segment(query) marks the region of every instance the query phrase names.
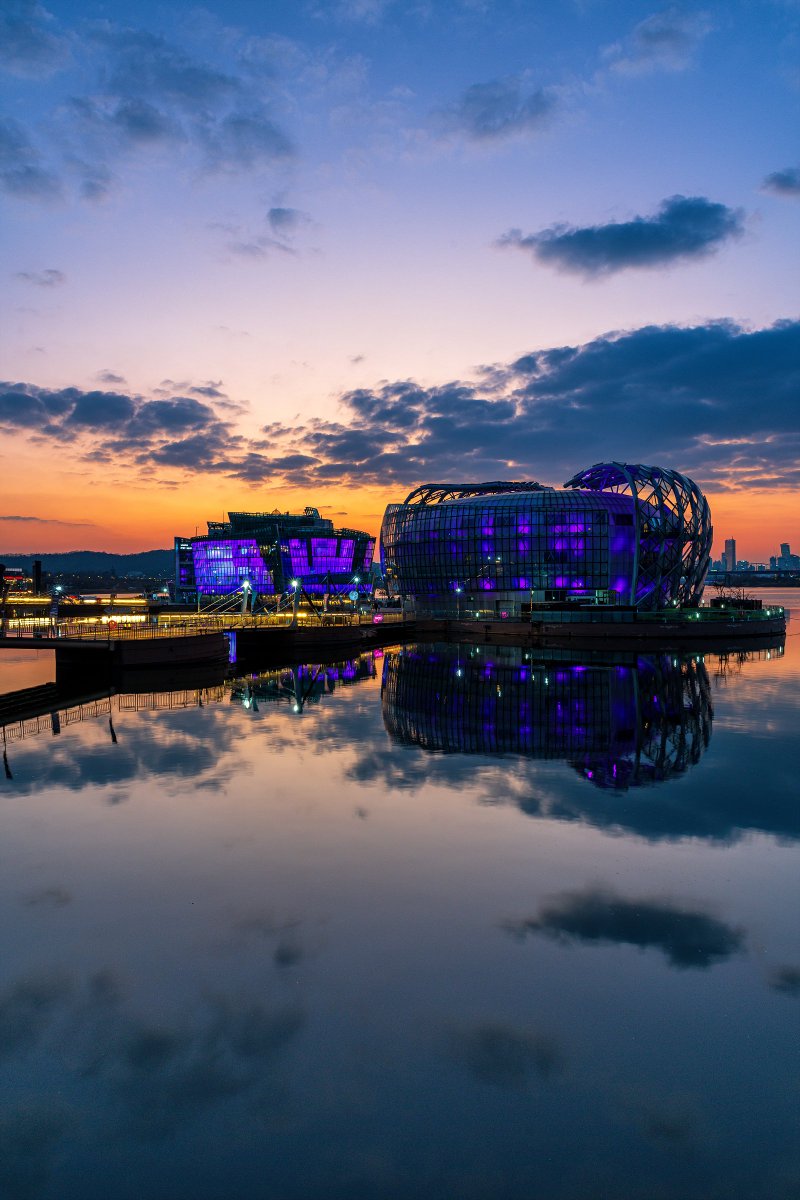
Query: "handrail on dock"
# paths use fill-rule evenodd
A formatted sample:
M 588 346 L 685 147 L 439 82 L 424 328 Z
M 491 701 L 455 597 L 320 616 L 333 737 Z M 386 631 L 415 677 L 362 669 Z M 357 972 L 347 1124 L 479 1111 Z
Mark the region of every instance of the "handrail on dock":
M 367 626 L 398 623 L 404 621 L 404 613 L 394 612 L 373 614 L 339 613 L 324 614 L 321 618 L 302 619 L 295 624 L 291 613 L 275 615 L 235 614 L 161 616 L 157 623 L 114 621 L 92 623 L 60 622 L 45 625 L 34 623 L 17 622 L 1 631 L 4 637 L 34 639 L 49 642 L 56 640 L 83 640 L 97 642 L 197 636 L 243 629 L 340 627 L 345 626 Z

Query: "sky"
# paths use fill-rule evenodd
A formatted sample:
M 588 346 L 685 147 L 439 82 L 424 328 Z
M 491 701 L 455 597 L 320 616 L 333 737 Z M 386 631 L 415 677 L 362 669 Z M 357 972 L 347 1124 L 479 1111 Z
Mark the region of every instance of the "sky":
M 786 540 L 800 551 L 800 3 L 796 0 L 743 0 L 668 6 L 624 0 L 226 0 L 225 4 L 0 1 L 0 548 L 4 553 L 82 548 L 132 551 L 164 546 L 232 510 L 300 510 L 310 503 L 336 523 L 377 532 L 384 507 L 422 482 L 532 479 L 558 486 L 580 469 L 604 460 L 655 463 L 687 473 L 709 494 L 717 552 L 735 535 L 740 557 L 763 562 Z

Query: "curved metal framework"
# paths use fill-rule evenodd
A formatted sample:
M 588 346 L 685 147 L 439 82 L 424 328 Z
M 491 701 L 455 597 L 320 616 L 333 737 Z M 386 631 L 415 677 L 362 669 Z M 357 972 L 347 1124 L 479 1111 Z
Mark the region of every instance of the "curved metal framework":
M 563 484 L 565 488 L 630 495 L 634 502 L 635 538 L 635 559 L 631 582 L 630 603 L 642 609 L 663 609 L 669 604 L 690 608 L 700 602 L 711 553 L 712 533 L 710 510 L 704 495 L 692 480 L 674 471 L 645 465 L 612 462 L 597 464 L 576 474 Z
M 473 484 L 429 484 L 421 486 L 410 493 L 403 502 L 404 505 L 421 504 L 419 505 L 438 504 L 448 500 L 513 492 L 526 492 L 551 490 L 535 481 L 516 482 L 493 481 Z

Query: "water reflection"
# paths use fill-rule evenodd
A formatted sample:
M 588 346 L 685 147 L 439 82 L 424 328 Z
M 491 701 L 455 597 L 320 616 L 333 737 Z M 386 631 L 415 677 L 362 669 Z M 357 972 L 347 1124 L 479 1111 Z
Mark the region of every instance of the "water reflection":
M 0 1194 L 15 1200 L 137 1200 L 142 1196 L 175 1200 L 402 1200 L 417 1194 L 451 1200 L 577 1200 L 586 1196 L 673 1200 L 787 1198 L 797 1191 L 794 1052 L 800 973 L 794 898 L 800 825 L 794 791 L 798 681 L 790 660 L 549 655 L 545 662 L 514 651 L 417 646 L 330 665 L 313 664 L 225 679 L 132 678 L 126 691 L 96 696 L 38 692 L 5 728 L 13 779 L 0 778 L 0 1088 Z
M 795 692 L 771 678 L 742 677 L 746 667 L 782 667 L 783 646 L 717 655 L 641 656 L 616 662 L 584 651 L 526 659 L 526 651 L 499 648 L 417 645 L 387 653 L 382 682 L 383 723 L 400 753 L 390 756 L 364 745 L 351 776 L 416 790 L 426 779 L 446 788 L 480 790 L 483 804 L 512 804 L 532 818 L 582 823 L 613 833 L 628 832 L 654 841 L 693 838 L 731 843 L 750 831 L 762 831 L 793 840 L 800 838 L 800 807 L 788 778 L 793 770 L 790 731 L 795 726 Z M 723 688 L 727 707 L 752 709 L 734 721 L 746 736 L 726 748 L 722 759 L 710 753 L 715 689 Z M 593 791 L 542 783 L 543 759 L 566 761 Z M 768 737 L 758 737 L 769 709 Z M 774 778 L 776 786 L 763 788 L 764 778 Z M 702 763 L 714 758 L 706 776 Z
M 671 965 L 680 968 L 707 968 L 741 951 L 744 944 L 743 930 L 733 927 L 706 912 L 662 900 L 620 896 L 611 889 L 594 887 L 584 891 L 564 894 L 549 900 L 534 917 L 506 921 L 504 925 L 508 932 L 521 939 L 530 934 L 540 934 L 564 944 L 584 943 L 630 945 L 643 949 L 654 948 L 660 950 Z
M 248 676 L 234 681 L 231 690 L 233 700 L 241 703 L 244 708 L 258 711 L 259 702 L 288 702 L 295 713 L 301 713 L 308 704 L 316 704 L 324 697 L 330 695 L 338 688 L 376 678 L 375 657 L 370 653 L 342 663 L 322 664 L 301 664 Z
M 511 648 L 439 644 L 408 646 L 385 656 L 382 693 L 385 727 L 396 741 L 446 753 L 516 754 L 545 759 L 562 758 L 596 787 L 621 789 L 660 782 L 682 773 L 697 762 L 710 741 L 713 712 L 708 674 L 700 656 L 678 658 L 667 654 L 632 657 L 614 663 L 599 654 L 540 653 Z

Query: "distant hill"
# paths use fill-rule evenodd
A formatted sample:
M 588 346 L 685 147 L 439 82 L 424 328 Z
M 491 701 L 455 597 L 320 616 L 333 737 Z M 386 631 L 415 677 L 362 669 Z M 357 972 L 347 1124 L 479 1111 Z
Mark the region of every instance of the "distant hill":
M 0 561 L 7 566 L 18 567 L 30 572 L 35 559 L 41 559 L 43 570 L 54 574 L 65 573 L 103 574 L 115 572 L 119 577 L 138 572 L 150 577 L 171 576 L 174 572 L 174 551 L 165 549 L 158 549 L 134 554 L 120 554 L 83 550 L 58 553 L 30 553 L 0 552 Z

